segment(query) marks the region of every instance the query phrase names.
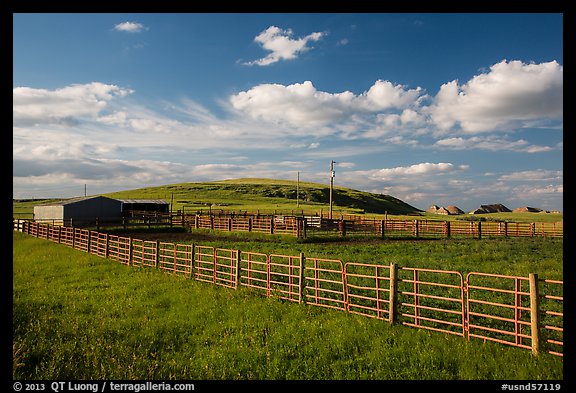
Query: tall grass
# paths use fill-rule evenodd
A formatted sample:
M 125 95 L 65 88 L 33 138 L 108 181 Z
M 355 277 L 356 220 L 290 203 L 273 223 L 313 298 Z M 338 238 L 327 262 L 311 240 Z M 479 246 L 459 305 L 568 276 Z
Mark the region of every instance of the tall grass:
M 536 358 L 528 351 L 495 344 L 470 341 L 436 332 L 423 331 L 337 311 L 284 302 L 271 298 L 263 298 L 246 289 L 232 290 L 162 273 L 156 270 L 134 268 L 19 233 L 14 233 L 13 258 L 14 276 L 13 299 L 13 378 L 18 379 L 197 379 L 381 379 L 385 380 L 472 379 L 562 379 L 562 359 L 544 354 Z

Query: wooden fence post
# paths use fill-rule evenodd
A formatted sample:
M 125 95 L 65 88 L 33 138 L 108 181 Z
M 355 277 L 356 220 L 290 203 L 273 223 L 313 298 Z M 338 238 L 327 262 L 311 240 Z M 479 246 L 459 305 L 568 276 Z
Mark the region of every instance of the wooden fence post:
M 396 263 L 390 263 L 389 299 L 389 324 L 395 324 L 397 317 L 397 310 L 398 290 L 397 279 L 398 267 Z
M 306 287 L 305 280 L 305 257 L 303 252 L 300 253 L 299 264 L 299 303 L 301 303 L 306 304 L 305 287 Z
M 156 240 L 155 251 L 155 268 L 157 268 L 159 267 L 160 257 L 160 241 L 158 240 Z
M 530 311 L 531 333 L 532 351 L 533 355 L 538 355 L 540 350 L 540 334 L 539 327 L 540 323 L 539 312 L 539 306 L 538 275 L 534 273 L 529 273 L 530 295 Z
M 446 237 L 446 238 L 450 238 L 451 236 L 451 228 L 450 221 L 445 221 Z
M 415 220 L 414 221 L 414 236 L 417 238 L 419 238 L 419 223 L 417 219 Z
M 274 234 L 274 218 L 271 218 L 270 221 L 270 234 Z
M 61 232 L 62 228 L 60 225 L 58 228 L 58 242 L 60 245 L 61 241 Z
M 109 254 L 109 234 L 105 234 L 105 258 L 108 258 Z
M 195 279 L 195 270 L 195 245 L 196 244 L 192 243 L 191 248 L 191 278 Z
M 478 239 L 482 239 L 482 228 L 481 221 L 478 221 Z
M 128 260 L 128 265 L 133 266 L 134 266 L 133 259 L 133 238 L 131 237 L 129 237 L 129 248 L 128 253 L 129 251 Z
M 506 220 L 504 223 L 504 236 L 507 237 L 508 237 L 508 223 Z
M 74 250 L 75 246 L 76 230 L 76 228 L 74 227 L 72 227 L 72 247 Z
M 240 287 L 241 269 L 241 250 L 237 250 L 236 253 L 236 270 L 235 281 L 236 279 L 235 285 L 235 289 L 237 289 Z
M 380 220 L 380 235 L 383 239 L 385 236 L 385 229 L 386 221 L 384 220 Z

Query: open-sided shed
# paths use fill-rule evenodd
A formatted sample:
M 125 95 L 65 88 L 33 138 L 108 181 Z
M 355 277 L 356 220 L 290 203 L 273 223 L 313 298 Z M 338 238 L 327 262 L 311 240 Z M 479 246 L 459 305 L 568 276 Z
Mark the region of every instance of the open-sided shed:
M 124 215 L 130 215 L 131 212 L 136 213 L 143 213 L 152 214 L 156 213 L 167 214 L 170 212 L 170 206 L 168 202 L 164 200 L 156 199 L 121 199 L 122 205 L 122 210 Z

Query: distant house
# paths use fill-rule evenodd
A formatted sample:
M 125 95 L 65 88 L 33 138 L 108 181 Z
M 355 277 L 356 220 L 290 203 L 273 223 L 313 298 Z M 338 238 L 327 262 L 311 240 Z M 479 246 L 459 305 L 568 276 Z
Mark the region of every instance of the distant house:
M 452 205 L 445 207 L 438 207 L 437 205 L 434 205 L 430 206 L 426 211 L 426 212 L 443 215 L 454 215 L 465 214 L 462 210 L 457 207 Z
M 451 215 L 457 215 L 464 214 L 464 211 L 463 211 L 459 208 L 453 205 L 450 205 L 445 208 L 449 213 Z
M 542 209 L 526 206 L 524 207 L 516 208 L 512 211 L 515 213 L 527 213 L 525 212 L 537 213 L 542 212 Z
M 122 217 L 122 202 L 118 200 L 102 196 L 95 196 L 91 197 L 76 198 L 45 204 L 34 206 L 34 219 L 37 221 L 50 221 L 56 224 L 68 224 L 71 219 L 74 224 L 88 222 L 94 222 L 96 218 L 105 219 L 118 219 Z
M 492 204 L 488 205 L 482 205 L 477 209 L 470 212 L 468 213 L 471 214 L 484 214 L 491 213 L 506 212 L 510 212 L 512 211 L 502 204 Z

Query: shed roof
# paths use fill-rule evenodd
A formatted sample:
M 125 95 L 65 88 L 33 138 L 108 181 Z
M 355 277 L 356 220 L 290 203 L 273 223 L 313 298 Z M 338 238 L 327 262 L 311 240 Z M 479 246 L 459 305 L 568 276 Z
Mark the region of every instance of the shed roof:
M 116 200 L 114 199 L 102 196 L 90 196 L 88 197 L 79 197 L 61 200 L 62 201 L 49 202 L 44 204 L 40 204 L 36 206 L 60 206 L 67 205 L 87 200 L 99 198 L 103 198 L 112 200 Z
M 169 204 L 167 201 L 158 199 L 119 199 L 122 203 L 127 204 Z

